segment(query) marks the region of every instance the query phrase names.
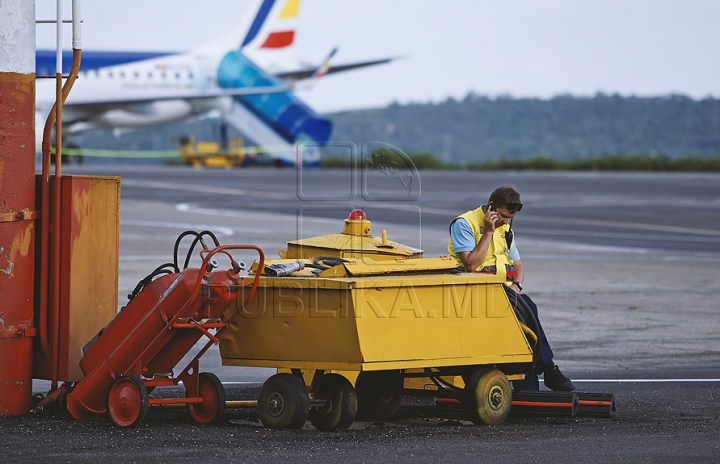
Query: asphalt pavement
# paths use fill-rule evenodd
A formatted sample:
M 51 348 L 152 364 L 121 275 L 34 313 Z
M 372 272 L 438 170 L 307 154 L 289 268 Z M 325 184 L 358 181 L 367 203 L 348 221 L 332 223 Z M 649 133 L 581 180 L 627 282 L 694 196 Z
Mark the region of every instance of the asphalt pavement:
M 716 302 L 720 286 L 720 176 L 707 174 L 645 174 L 492 172 L 488 173 L 442 172 L 353 171 L 251 169 L 230 171 L 157 167 L 89 166 L 63 170 L 67 173 L 117 175 L 122 177 L 120 285 L 119 305 L 141 277 L 171 258 L 174 240 L 184 229 L 213 230 L 223 243 L 254 243 L 272 257 L 286 240 L 338 232 L 351 208 L 365 209 L 377 236 L 385 228 L 390 239 L 424 249 L 428 257 L 446 253 L 447 225 L 453 217 L 484 202 L 494 187 L 510 182 L 518 188 L 526 205 L 513 224 L 526 272 L 525 291 L 535 299 L 558 364 L 582 391 L 615 393 L 619 411 L 611 418 L 515 418 L 495 427 L 473 426 L 460 415 L 440 410 L 426 400 L 405 399 L 398 419 L 391 422 L 357 422 L 348 431 L 318 432 L 310 425 L 299 431 L 264 430 L 252 409 L 228 410 L 219 426 L 197 427 L 179 411 L 153 411 L 138 428 L 120 430 L 106 421 L 80 423 L 59 414 L 0 419 L 4 442 L 0 449 L 11 462 L 82 462 L 101 459 L 168 462 L 203 460 L 214 462 L 341 460 L 349 462 L 407 462 L 449 460 L 604 462 L 609 460 L 641 462 L 720 461 L 720 411 L 716 405 L 720 392 L 720 313 Z M 218 351 L 210 351 L 201 361 L 202 369 L 216 372 L 226 385 L 229 399 L 254 399 L 261 383 L 273 370 L 221 366 Z M 38 393 L 47 386 L 37 381 Z

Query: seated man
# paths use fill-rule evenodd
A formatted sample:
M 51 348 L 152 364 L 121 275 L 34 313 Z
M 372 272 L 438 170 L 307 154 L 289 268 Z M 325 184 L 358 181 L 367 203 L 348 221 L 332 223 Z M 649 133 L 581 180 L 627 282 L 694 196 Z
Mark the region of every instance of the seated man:
M 527 304 L 533 313 L 537 321 L 541 339 L 540 355 L 535 372 L 529 374 L 529 379 L 524 388 L 528 390 L 539 390 L 539 383 L 537 373 L 544 372 L 544 384 L 553 391 L 573 391 L 575 387 L 571 380 L 563 375 L 553 361 L 553 354 L 539 320 L 536 305 L 527 295 L 522 294 L 524 273 L 518 250 L 514 242 L 510 222 L 523 207 L 520 196 L 513 186 L 506 185 L 495 190 L 491 195 L 487 204 L 459 216 L 451 222 L 448 250 L 466 272 L 478 272 L 505 275 L 512 291 L 516 292 Z

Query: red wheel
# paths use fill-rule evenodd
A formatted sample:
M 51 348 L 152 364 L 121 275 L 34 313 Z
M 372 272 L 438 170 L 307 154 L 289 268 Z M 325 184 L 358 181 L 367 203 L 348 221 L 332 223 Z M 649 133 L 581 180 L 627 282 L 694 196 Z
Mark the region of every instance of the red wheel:
M 114 423 L 121 427 L 127 427 L 135 425 L 142 421 L 148 409 L 149 396 L 146 388 L 140 379 L 134 376 L 128 375 L 124 375 L 117 378 L 111 386 L 108 396 L 107 408 L 109 416 Z
M 198 397 L 202 399 L 202 403 L 187 403 L 187 409 L 188 413 L 193 420 L 200 424 L 207 424 L 217 422 L 222 416 L 224 412 L 226 399 L 223 386 L 217 376 L 211 373 L 200 373 L 199 378 Z

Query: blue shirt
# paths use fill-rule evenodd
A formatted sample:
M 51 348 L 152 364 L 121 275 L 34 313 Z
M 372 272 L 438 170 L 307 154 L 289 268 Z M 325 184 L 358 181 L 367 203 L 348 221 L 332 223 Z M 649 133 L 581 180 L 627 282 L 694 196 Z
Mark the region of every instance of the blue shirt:
M 455 220 L 450 229 L 450 231 L 453 247 L 455 253 L 466 252 L 470 252 L 475 248 L 477 244 L 475 236 L 470 226 L 466 220 L 460 217 L 459 219 Z M 516 244 L 514 238 L 509 254 L 509 259 L 513 261 L 513 262 L 521 259 Z

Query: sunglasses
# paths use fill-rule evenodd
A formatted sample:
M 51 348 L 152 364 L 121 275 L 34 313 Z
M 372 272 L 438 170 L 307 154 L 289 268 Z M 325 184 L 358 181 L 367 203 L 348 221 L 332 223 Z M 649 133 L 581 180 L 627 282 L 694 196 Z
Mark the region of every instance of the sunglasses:
M 503 205 L 511 212 L 517 212 L 521 211 L 523 207 L 523 203 L 505 203 L 501 205 Z

